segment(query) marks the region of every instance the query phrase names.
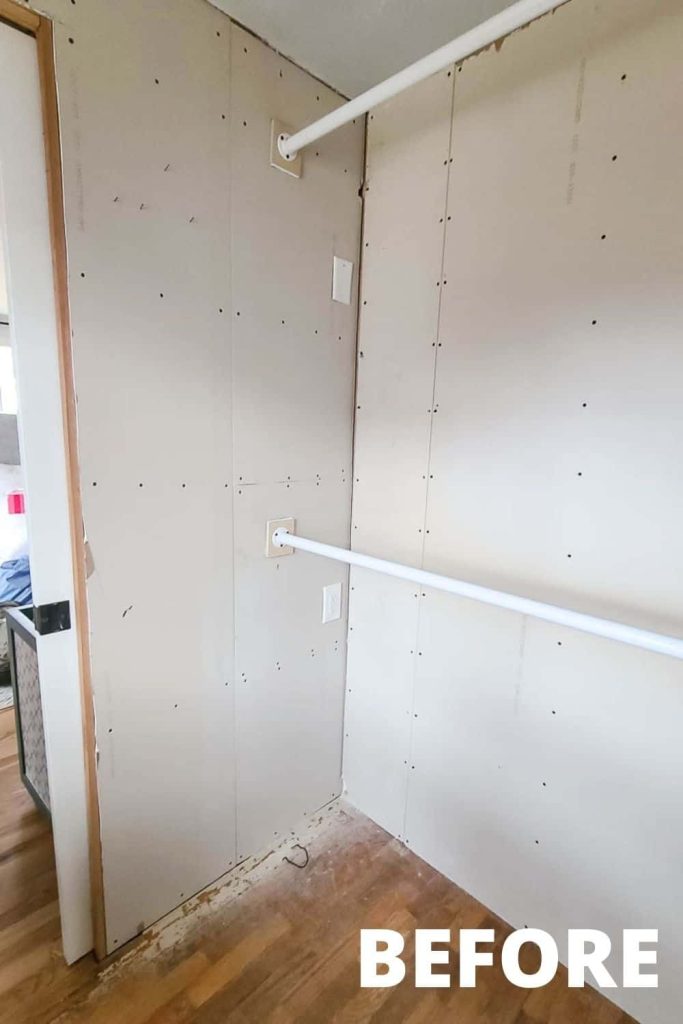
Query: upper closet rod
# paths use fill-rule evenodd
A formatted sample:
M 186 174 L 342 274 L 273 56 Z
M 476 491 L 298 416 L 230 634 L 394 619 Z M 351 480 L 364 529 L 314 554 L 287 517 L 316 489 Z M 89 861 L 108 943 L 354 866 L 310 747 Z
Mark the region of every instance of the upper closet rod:
M 559 625 L 571 628 L 683 660 L 683 639 L 650 631 L 486 587 L 330 545 L 296 535 L 294 531 L 294 520 L 286 521 L 292 524 L 291 528 L 276 525 L 282 521 L 269 521 L 267 528 L 270 557 L 276 557 L 279 550 L 284 554 L 297 549 L 355 566 L 372 570 L 414 583 L 513 611 Z
M 539 17 L 564 4 L 568 0 L 519 0 L 509 7 L 358 96 L 294 134 L 283 133 L 279 136 L 278 147 L 281 157 L 288 161 L 293 161 L 302 149 L 413 85 L 485 48 Z

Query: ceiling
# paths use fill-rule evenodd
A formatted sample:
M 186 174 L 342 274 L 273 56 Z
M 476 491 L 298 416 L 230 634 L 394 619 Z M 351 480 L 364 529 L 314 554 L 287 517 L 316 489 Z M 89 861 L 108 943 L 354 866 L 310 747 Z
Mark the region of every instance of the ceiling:
M 264 39 L 273 47 L 349 98 L 354 96 L 454 38 L 509 5 L 512 0 L 209 0 L 234 19 Z

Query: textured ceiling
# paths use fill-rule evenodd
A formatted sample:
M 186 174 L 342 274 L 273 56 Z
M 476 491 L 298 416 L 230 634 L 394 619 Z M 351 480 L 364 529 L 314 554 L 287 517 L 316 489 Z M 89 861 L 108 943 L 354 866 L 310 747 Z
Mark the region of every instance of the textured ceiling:
M 273 47 L 348 97 L 356 95 L 433 50 L 509 5 L 510 0 L 210 0 L 214 5 L 263 38 Z

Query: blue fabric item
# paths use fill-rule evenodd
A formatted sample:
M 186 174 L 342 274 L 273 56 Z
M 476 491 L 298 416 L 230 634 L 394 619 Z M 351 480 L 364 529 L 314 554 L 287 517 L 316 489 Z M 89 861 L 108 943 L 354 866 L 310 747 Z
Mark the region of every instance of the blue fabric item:
M 9 604 L 23 605 L 32 604 L 32 591 L 29 560 L 28 556 L 22 556 L 16 559 L 4 562 L 0 567 L 0 605 Z

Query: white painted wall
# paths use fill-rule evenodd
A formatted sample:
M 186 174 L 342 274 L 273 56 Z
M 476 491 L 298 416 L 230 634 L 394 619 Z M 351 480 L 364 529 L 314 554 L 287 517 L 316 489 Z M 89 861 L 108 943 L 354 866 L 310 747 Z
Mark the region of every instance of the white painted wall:
M 332 254 L 358 260 L 363 123 L 350 127 L 307 155 L 301 181 L 269 168 L 269 119 L 309 120 L 339 103 L 339 98 L 200 0 L 165 0 L 164 4 L 46 1 L 55 21 L 84 520 L 95 566 L 89 585 L 108 947 L 114 950 L 148 924 L 340 791 L 345 619 L 322 628 L 319 605 L 322 585 L 346 577 L 335 569 L 294 573 L 263 557 L 266 519 L 288 514 L 342 544 L 348 539 L 356 308 L 331 305 Z M 283 352 L 301 369 L 285 370 L 278 363 Z
M 7 286 L 5 269 L 4 250 L 2 245 L 0 245 L 0 317 L 6 317 L 8 313 L 8 308 Z M 0 325 L 0 338 L 2 338 L 2 332 L 6 325 Z M 0 340 L 1 345 L 7 342 Z
M 22 467 L 17 465 L 0 464 L 0 564 L 19 555 L 27 553 L 27 541 L 26 518 L 25 514 L 8 514 L 8 495 L 13 491 L 24 490 L 24 476 Z
M 683 631 L 680 452 L 681 440 L 683 210 L 680 201 L 683 12 L 675 0 L 605 0 L 598 5 L 575 1 L 455 70 L 447 71 L 376 111 L 370 120 L 356 423 L 353 543 L 360 550 L 673 634 Z M 679 864 L 683 840 L 679 811 L 683 789 L 683 669 L 679 662 L 363 572 L 352 571 L 344 776 L 351 800 L 415 851 L 513 924 L 545 928 L 561 939 L 568 927 L 602 927 L 616 938 L 623 927 L 660 928 L 660 988 L 656 991 L 619 990 L 610 995 L 645 1024 L 677 1023 L 682 1002 Z

